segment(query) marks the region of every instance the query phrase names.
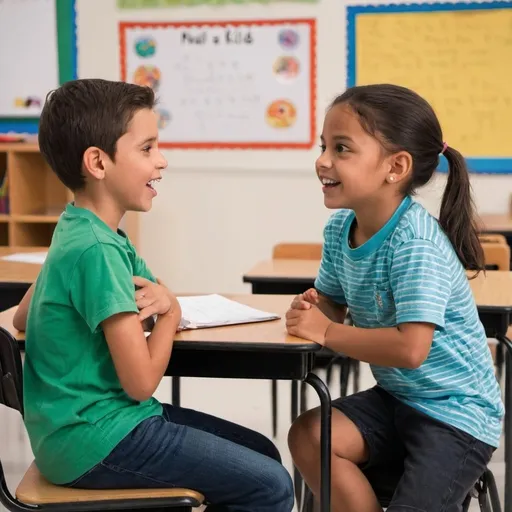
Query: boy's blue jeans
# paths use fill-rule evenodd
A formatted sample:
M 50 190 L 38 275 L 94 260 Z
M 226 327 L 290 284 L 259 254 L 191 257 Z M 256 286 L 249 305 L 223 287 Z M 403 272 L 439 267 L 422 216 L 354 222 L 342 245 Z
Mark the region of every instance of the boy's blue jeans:
M 279 453 L 271 441 L 260 434 L 230 422 L 199 412 L 164 404 L 163 416 L 152 417 L 144 421 L 122 440 L 107 458 L 68 486 L 91 489 L 153 488 L 184 487 L 202 492 L 209 504 L 207 512 L 291 512 L 294 506 L 293 487 L 289 474 L 282 465 Z

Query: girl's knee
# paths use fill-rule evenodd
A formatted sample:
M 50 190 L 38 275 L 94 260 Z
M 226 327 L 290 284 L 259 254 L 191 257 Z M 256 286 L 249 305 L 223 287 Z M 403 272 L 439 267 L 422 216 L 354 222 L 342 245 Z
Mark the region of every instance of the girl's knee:
M 294 458 L 297 454 L 302 453 L 309 448 L 319 448 L 320 444 L 320 418 L 319 409 L 314 409 L 304 413 L 295 420 L 290 429 L 288 436 L 288 442 L 289 448 Z

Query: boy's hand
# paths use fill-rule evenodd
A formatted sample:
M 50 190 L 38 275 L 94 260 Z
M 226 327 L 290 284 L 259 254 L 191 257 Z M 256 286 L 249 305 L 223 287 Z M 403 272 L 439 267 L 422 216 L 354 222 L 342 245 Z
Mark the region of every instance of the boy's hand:
M 297 295 L 292 302 L 291 309 L 306 310 L 311 308 L 311 305 L 319 305 L 319 296 L 317 290 L 313 288 L 310 288 L 302 294 Z
M 325 343 L 326 334 L 328 329 L 333 323 L 327 316 L 325 316 L 319 308 L 307 302 L 309 308 L 290 308 L 286 314 L 286 324 L 287 332 L 292 335 L 313 341 L 322 345 Z
M 139 276 L 133 276 L 133 283 L 140 288 L 135 293 L 135 298 L 137 306 L 140 312 L 139 317 L 141 322 L 154 315 L 164 315 L 169 313 L 181 318 L 181 309 L 178 301 L 174 295 L 163 285 L 159 281 L 158 284 Z

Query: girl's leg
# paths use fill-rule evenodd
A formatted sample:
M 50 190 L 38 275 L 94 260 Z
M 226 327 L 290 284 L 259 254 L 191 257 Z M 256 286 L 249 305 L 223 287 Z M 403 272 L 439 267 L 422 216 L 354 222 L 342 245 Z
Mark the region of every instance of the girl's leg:
M 152 488 L 181 487 L 193 489 L 202 493 L 210 504 L 223 507 L 228 512 L 291 512 L 294 502 L 291 478 L 285 468 L 270 455 L 277 455 L 257 434 L 228 422 L 198 413 L 184 411 L 166 406 L 164 415 L 151 418 L 143 422 L 126 437 L 103 462 L 72 485 L 84 488 Z M 194 425 L 196 419 L 202 423 L 201 429 L 186 425 L 187 416 Z M 266 451 L 268 455 L 259 452 L 246 445 Z M 170 421 L 171 417 L 176 417 L 181 423 Z
M 378 391 L 372 389 L 333 402 L 331 472 L 332 512 L 383 512 L 376 494 L 376 490 L 380 498 L 390 497 L 401 475 L 401 459 L 403 451 L 393 426 L 393 412 Z M 298 418 L 291 428 L 289 435 L 289 444 L 294 462 L 315 496 L 320 495 L 320 419 L 319 410 L 315 409 L 307 412 Z
M 412 512 L 416 511 L 427 512 L 461 512 L 464 499 L 485 470 L 494 450 L 494 448 L 458 429 L 436 420 L 400 402 L 397 406 L 396 421 L 397 429 L 407 451 L 404 463 L 404 472 L 388 509 L 389 512 Z

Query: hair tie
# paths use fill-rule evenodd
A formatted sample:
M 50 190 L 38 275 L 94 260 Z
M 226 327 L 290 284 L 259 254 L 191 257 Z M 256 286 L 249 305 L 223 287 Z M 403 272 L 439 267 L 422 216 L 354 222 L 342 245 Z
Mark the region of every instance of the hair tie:
M 448 147 L 448 144 L 445 142 L 443 142 L 443 147 L 440 153 L 442 155 L 443 155 Z

